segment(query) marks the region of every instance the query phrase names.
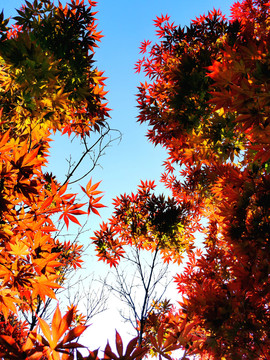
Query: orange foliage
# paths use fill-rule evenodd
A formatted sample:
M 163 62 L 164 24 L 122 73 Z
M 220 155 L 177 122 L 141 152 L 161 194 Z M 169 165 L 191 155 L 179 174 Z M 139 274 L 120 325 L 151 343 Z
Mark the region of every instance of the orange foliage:
M 83 2 L 72 0 L 70 5 L 57 7 L 51 1 L 34 1 L 32 5 L 28 1 L 15 18 L 16 24 L 10 28 L 7 21 L 0 14 L 1 32 L 0 62 L 1 110 L 0 133 L 0 281 L 0 359 L 72 359 L 77 348 L 82 346 L 74 341 L 86 329 L 84 325 L 74 326 L 73 315 L 75 309 L 71 308 L 63 318 L 58 307 L 55 312 L 50 325 L 38 316 L 41 303 L 45 303 L 49 298 L 56 299 L 55 290 L 61 287 L 66 269 L 80 267 L 82 248 L 79 244 L 60 241 L 54 234 L 57 230 L 54 222 L 57 217 L 65 222 L 67 229 L 70 221 L 79 225 L 77 216 L 88 213 L 82 209 L 84 205 L 77 202 L 76 195 L 67 193 L 68 183 L 62 185 L 50 174 L 46 172 L 52 131 L 58 131 L 83 137 L 90 136 L 92 131 L 99 131 L 104 124 L 108 115 L 106 105 L 104 88 L 104 78 L 101 72 L 93 68 L 93 50 L 102 36 L 96 29 L 92 0 L 87 7 Z M 91 179 L 86 188 L 89 199 L 88 216 L 91 212 L 98 214 L 97 208 L 101 208 L 99 193 L 96 189 L 99 184 L 93 184 Z M 31 325 L 21 321 L 22 313 L 31 313 L 34 320 Z M 32 328 L 38 322 L 40 330 Z

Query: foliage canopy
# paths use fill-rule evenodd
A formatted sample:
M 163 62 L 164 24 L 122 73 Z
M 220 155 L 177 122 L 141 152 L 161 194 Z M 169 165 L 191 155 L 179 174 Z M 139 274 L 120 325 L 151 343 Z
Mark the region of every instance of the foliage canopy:
M 139 122 L 149 124 L 148 139 L 155 144 L 161 144 L 169 152 L 162 180 L 172 194 L 172 199 L 154 195 L 152 181 L 141 182 L 137 194 L 123 195 L 114 200 L 115 211 L 108 223 L 103 223 L 92 239 L 100 259 L 115 267 L 124 255 L 126 246 L 138 246 L 150 251 L 161 250 L 164 261 L 181 263 L 183 254 L 189 256 L 184 271 L 175 277 L 180 302 L 177 308 L 165 303 L 158 304 L 147 319 L 142 347 L 133 338 L 124 353 L 120 335 L 116 333 L 117 356 L 107 344 L 104 359 L 139 359 L 148 352 L 170 360 L 174 350 L 183 349 L 183 360 L 194 355 L 201 359 L 268 359 L 270 350 L 269 334 L 270 322 L 269 244 L 270 164 L 270 123 L 269 119 L 270 89 L 270 3 L 266 0 L 243 0 L 232 5 L 230 21 L 216 9 L 194 20 L 189 27 L 182 28 L 170 23 L 169 16 L 158 17 L 155 21 L 159 41 L 153 45 L 148 41 L 143 42 L 141 48 L 142 58 L 136 65 L 136 70 L 144 72 L 148 81 L 140 85 L 138 91 Z M 52 217 L 58 213 L 68 227 L 69 221 L 78 223 L 77 215 L 85 213 L 73 194 L 66 194 L 67 184 L 61 186 L 54 177 L 43 172 L 43 165 L 47 162 L 51 132 L 74 133 L 78 136 L 90 136 L 92 131 L 100 131 L 108 114 L 104 97 L 103 74 L 93 67 L 93 50 L 101 35 L 96 31 L 92 0 L 88 8 L 81 2 L 72 0 L 69 6 L 54 6 L 49 0 L 35 1 L 32 5 L 28 2 L 18 13 L 12 28 L 1 14 L 0 51 L 1 110 L 0 137 L 1 244 L 0 251 L 0 306 L 1 316 L 0 355 L 4 359 L 72 359 L 79 344 L 74 340 L 86 329 L 83 324 L 74 325 L 74 307 L 63 317 L 57 307 L 50 327 L 43 319 L 38 319 L 43 335 L 20 320 L 17 313 L 30 311 L 35 314 L 38 303 L 48 297 L 55 298 L 54 290 L 60 286 L 59 272 L 63 266 L 79 266 L 80 248 L 77 244 L 68 252 L 70 244 L 61 243 L 51 235 L 56 230 Z M 98 185 L 90 182 L 84 191 L 89 197 L 89 213 L 101 206 Z M 197 231 L 204 233 L 203 249 L 195 249 L 194 236 Z M 84 357 L 77 351 L 78 359 L 98 359 L 97 350 Z
M 177 247 L 172 239 L 165 243 L 165 251 L 170 252 L 171 261 L 178 261 L 178 249 L 182 247 L 189 259 L 183 272 L 175 277 L 180 296 L 180 307 L 157 311 L 149 315 L 149 328 L 144 338 L 154 352 L 169 359 L 171 351 L 177 347 L 184 350 L 186 359 L 191 354 L 203 359 L 267 359 L 269 352 L 269 295 L 269 163 L 270 158 L 269 137 L 269 35 L 269 2 L 261 0 L 255 1 L 247 0 L 233 4 L 231 11 L 231 19 L 227 20 L 219 11 L 214 10 L 194 20 L 189 27 L 178 27 L 170 22 L 168 16 L 160 16 L 154 21 L 160 42 L 153 44 L 145 40 L 141 47 L 142 58 L 136 65 L 136 71 L 143 71 L 149 80 L 140 85 L 138 94 L 139 122 L 149 124 L 148 138 L 154 145 L 161 144 L 169 153 L 161 180 L 172 193 L 175 206 L 184 214 L 183 230 Z M 119 215 L 119 200 L 116 200 L 115 212 L 110 223 L 120 240 L 128 222 L 130 236 L 136 240 L 138 225 L 135 232 L 129 227 L 134 224 L 133 218 L 147 211 L 149 204 L 148 198 L 136 210 L 126 196 L 121 198 L 127 205 Z M 202 250 L 194 249 L 192 235 L 197 231 L 204 233 L 204 242 Z M 149 227 L 145 231 L 143 245 L 153 233 Z M 165 222 L 172 230 L 175 225 L 169 225 L 164 211 L 159 223 Z M 162 213 L 163 206 L 160 202 L 155 210 L 155 215 Z M 140 189 L 133 199 L 140 198 Z M 123 241 L 130 243 L 128 236 Z M 136 214 L 130 218 L 130 211 Z

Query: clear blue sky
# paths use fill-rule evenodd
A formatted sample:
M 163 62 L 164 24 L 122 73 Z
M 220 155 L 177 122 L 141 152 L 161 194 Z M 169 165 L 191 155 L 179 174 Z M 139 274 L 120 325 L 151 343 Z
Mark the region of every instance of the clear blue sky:
M 112 127 L 122 131 L 123 139 L 119 145 L 115 143 L 106 153 L 101 162 L 102 168 L 96 168 L 92 175 L 94 181 L 102 180 L 101 188 L 105 191 L 104 203 L 109 207 L 101 212 L 103 221 L 111 214 L 110 200 L 121 193 L 135 191 L 140 180 L 159 180 L 162 169 L 162 163 L 165 159 L 164 151 L 147 142 L 145 135 L 147 128 L 136 123 L 137 110 L 135 96 L 141 77 L 134 73 L 134 64 L 138 60 L 140 42 L 146 39 L 155 40 L 155 29 L 152 23 L 156 16 L 168 14 L 177 25 L 189 25 L 190 20 L 215 8 L 220 9 L 225 15 L 229 15 L 229 10 L 234 1 L 230 0 L 143 0 L 100 0 L 97 7 L 98 29 L 102 31 L 104 37 L 96 54 L 97 66 L 100 70 L 104 70 L 108 78 L 106 82 L 108 93 L 109 106 L 112 110 L 110 123 Z M 79 152 L 78 144 L 72 148 L 67 138 L 62 137 L 53 145 L 50 169 L 57 174 L 59 181 L 66 171 L 65 158 L 69 157 L 70 151 Z M 93 326 L 89 333 L 89 345 L 93 348 L 104 344 L 108 336 L 113 341 L 113 328 L 117 327 L 121 331 L 122 325 L 109 318 L 109 313 L 102 321 L 103 328 L 98 330 Z M 1 1 L 0 10 L 4 8 L 5 17 L 15 16 L 14 9 L 20 7 L 22 2 L 18 0 Z M 100 218 L 95 217 L 90 224 L 93 230 L 97 228 Z M 89 165 L 86 161 L 83 165 L 83 170 L 87 170 Z M 89 241 L 90 234 L 83 239 L 85 243 Z M 104 320 L 107 324 L 104 330 Z

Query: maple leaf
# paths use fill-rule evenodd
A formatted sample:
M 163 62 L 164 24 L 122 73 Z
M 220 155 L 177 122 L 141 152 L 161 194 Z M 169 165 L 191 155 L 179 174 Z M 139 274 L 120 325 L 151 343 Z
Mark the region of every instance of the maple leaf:
M 97 215 L 101 216 L 100 215 L 97 209 L 98 208 L 106 207 L 104 205 L 99 202 L 102 198 L 104 196 L 100 196 L 96 198 L 94 197 L 102 193 L 102 191 L 97 190 L 98 186 L 100 185 L 101 181 L 92 185 L 92 178 L 91 178 L 88 183 L 86 187 L 87 188 L 85 188 L 81 186 L 81 188 L 85 194 L 89 197 L 88 214 L 89 215 L 91 211 Z
M 16 314 L 17 312 L 16 304 L 18 304 L 22 303 L 22 300 L 18 298 L 18 294 L 16 291 L 12 291 L 9 289 L 1 289 L 0 292 L 0 310 L 4 317 L 7 322 L 8 318 L 9 315 L 11 311 L 12 312 Z
M 108 342 L 107 344 L 104 351 L 104 359 L 123 360 L 136 360 L 140 359 L 148 352 L 148 348 L 146 347 L 143 348 L 137 344 L 138 340 L 138 336 L 130 341 L 127 346 L 125 354 L 123 352 L 123 344 L 122 339 L 118 332 L 116 330 L 116 337 L 115 339 L 116 347 L 118 354 L 113 353 L 109 344 Z
M 10 244 L 11 251 L 9 251 L 9 253 L 16 256 L 16 257 L 20 257 L 28 255 L 30 253 L 29 246 L 21 242 L 22 243 L 17 242 L 17 243 Z
M 48 277 L 43 274 L 42 274 L 35 280 L 31 280 L 31 281 L 33 288 L 32 296 L 35 298 L 35 297 L 40 296 L 41 299 L 44 303 L 46 299 L 46 296 L 53 299 L 56 299 L 55 293 L 54 293 L 53 289 L 57 289 L 62 287 L 53 280 L 57 280 L 58 277 L 56 275 L 52 275 Z
M 147 40 L 146 40 L 142 42 L 140 48 L 140 53 L 144 54 L 145 52 L 146 54 L 147 48 L 147 47 L 151 45 L 151 41 Z
M 74 308 L 72 308 L 62 317 L 58 304 L 54 313 L 51 326 L 49 326 L 47 322 L 40 318 L 39 319 L 39 324 L 43 334 L 43 336 L 35 332 L 33 332 L 31 336 L 33 340 L 37 340 L 44 346 L 44 350 L 49 359 L 56 360 L 60 359 L 60 353 L 67 354 L 69 353 L 69 349 L 73 349 L 81 347 L 85 347 L 79 343 L 72 341 L 77 338 L 86 330 L 87 326 L 79 325 L 71 329 L 70 329 L 73 318 L 74 312 Z
M 59 255 L 58 253 L 54 253 L 50 254 L 46 253 L 46 255 L 36 259 L 33 259 L 33 264 L 37 273 L 41 275 L 43 273 L 46 271 L 49 274 L 54 274 L 55 272 L 55 268 L 59 268 L 64 265 L 63 264 L 63 263 L 59 261 Z M 55 260 L 58 259 L 58 261 Z
M 81 226 L 80 222 L 78 220 L 75 215 L 79 215 L 86 214 L 86 212 L 82 210 L 77 210 L 86 204 L 73 204 L 74 199 L 73 197 L 73 201 L 70 202 L 64 205 L 63 209 L 63 213 L 60 215 L 59 220 L 60 220 L 63 218 L 68 230 L 69 222 L 70 221 L 71 221 Z

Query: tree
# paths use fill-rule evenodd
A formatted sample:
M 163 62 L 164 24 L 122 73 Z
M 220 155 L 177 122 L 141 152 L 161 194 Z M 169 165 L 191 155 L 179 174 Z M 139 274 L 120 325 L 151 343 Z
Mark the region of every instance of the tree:
M 129 249 L 129 254 L 126 254 L 119 265 L 113 268 L 112 278 L 107 276 L 104 283 L 106 287 L 112 293 L 123 303 L 124 307 L 119 310 L 121 316 L 124 321 L 132 326 L 138 337 L 138 344 L 142 344 L 145 327 L 145 322 L 150 312 L 159 304 L 165 302 L 164 295 L 173 279 L 169 279 L 170 272 L 168 264 L 164 264 L 159 258 L 159 251 L 157 247 L 152 255 L 136 247 Z
M 137 193 L 129 195 L 125 194 L 114 200 L 115 209 L 112 217 L 105 223 L 101 224 L 100 230 L 96 231 L 92 240 L 96 248 L 98 257 L 115 269 L 117 275 L 115 283 L 111 287 L 128 306 L 133 316 L 129 316 L 125 319 L 131 321 L 136 328 L 138 336 L 138 345 L 142 345 L 143 349 L 153 354 L 158 352 L 157 345 L 153 345 L 155 341 L 150 328 L 150 320 L 156 323 L 162 314 L 172 308 L 170 302 L 162 299 L 163 292 L 160 297 L 154 298 L 153 294 L 157 287 L 158 283 L 164 276 L 167 269 L 165 265 L 160 269 L 157 258 L 162 258 L 165 263 L 181 263 L 184 251 L 192 249 L 194 236 L 187 220 L 188 211 L 173 199 L 167 198 L 163 195 L 157 196 L 154 192 L 155 185 L 153 181 L 146 181 L 139 184 Z M 139 274 L 139 283 L 143 288 L 141 296 L 142 301 L 136 301 L 133 287 L 139 284 L 126 281 L 125 272 L 121 273 L 118 268 L 120 261 L 127 261 L 135 263 L 135 268 Z M 148 271 L 143 270 L 141 254 L 144 250 L 152 253 Z M 178 348 L 180 346 L 169 343 L 164 353 Z M 130 247 L 134 248 L 135 256 L 131 255 Z
M 177 206 L 171 198 L 166 199 L 164 195 L 156 196 L 153 191 L 155 186 L 153 182 L 142 183 L 138 188 L 138 194 L 124 195 L 114 200 L 115 211 L 108 224 L 103 224 L 100 231 L 96 231 L 92 238 L 99 256 L 107 261 L 111 265 L 112 271 L 102 281 L 109 290 L 116 295 L 124 305 L 120 313 L 125 322 L 129 322 L 136 331 L 138 338 L 138 343 L 142 344 L 145 327 L 145 322 L 150 312 L 162 303 L 169 306 L 169 302 L 164 299 L 164 295 L 171 282 L 171 273 L 169 265 L 171 252 L 165 249 L 171 241 L 174 245 L 172 252 L 176 253 L 177 241 L 180 245 L 180 230 L 184 222 L 184 216 L 181 212 L 181 208 Z M 178 254 L 180 260 L 183 249 L 179 248 Z M 116 249 L 120 245 L 123 251 L 114 250 L 112 243 Z
M 138 94 L 139 122 L 149 124 L 148 138 L 156 145 L 160 144 L 168 150 L 168 156 L 162 181 L 172 192 L 174 205 L 184 214 L 184 225 L 177 242 L 173 239 L 163 243 L 163 252 L 168 251 L 171 262 L 179 259 L 179 247 L 186 251 L 188 259 L 184 272 L 177 275 L 175 279 L 180 295 L 180 307 L 163 312 L 158 311 L 149 317 L 145 335 L 153 352 L 170 360 L 170 352 L 178 348 L 183 349 L 185 359 L 192 355 L 202 359 L 268 359 L 270 347 L 269 336 L 270 317 L 269 308 L 270 290 L 269 283 L 269 186 L 270 182 L 269 167 L 270 154 L 269 133 L 270 129 L 269 114 L 269 35 L 269 2 L 265 0 L 245 0 L 232 5 L 231 20 L 227 20 L 219 11 L 214 10 L 194 20 L 189 27 L 182 28 L 170 23 L 168 15 L 156 19 L 157 34 L 161 41 L 149 47 L 149 40 L 142 43 L 141 52 L 145 54 L 136 66 L 137 71 L 144 71 L 149 81 L 140 85 Z M 134 202 L 139 204 L 134 231 L 134 223 L 125 207 L 119 208 L 120 199 L 115 204 L 118 223 L 110 227 L 103 225 L 97 245 L 99 256 L 116 266 L 123 253 L 123 244 L 135 245 L 129 234 L 134 232 L 142 245 L 153 251 L 156 246 L 154 231 L 146 225 L 148 197 L 142 198 L 143 193 L 148 191 L 145 186 L 134 197 Z M 205 235 L 203 250 L 194 249 L 191 239 L 184 235 L 202 231 Z M 178 230 L 166 220 L 168 231 L 173 228 L 177 239 Z M 158 214 L 163 205 L 158 203 L 154 212 Z M 207 219 L 207 226 L 202 225 Z
M 0 260 L 0 355 L 1 359 L 59 359 L 62 352 L 62 359 L 72 359 L 74 350 L 80 346 L 75 340 L 86 328 L 78 319 L 76 307 L 71 307 L 63 318 L 57 306 L 50 327 L 41 317 L 49 301 L 56 298 L 55 291 L 61 287 L 66 272 L 81 266 L 82 246 L 75 242 L 66 242 L 55 236 L 57 218 L 63 221 L 68 229 L 70 221 L 80 225 L 76 216 L 93 213 L 97 214 L 100 207 L 101 192 L 97 190 L 99 183 L 95 184 L 90 180 L 85 188 L 81 188 L 89 199 L 88 211 L 82 210 L 84 204 L 77 203 L 76 195 L 67 193 L 68 180 L 74 173 L 73 169 L 64 184 L 60 184 L 53 175 L 46 172 L 45 166 L 48 161 L 50 136 L 57 131 L 75 135 L 85 143 L 85 155 L 92 149 L 87 147 L 87 138 L 96 133 L 100 133 L 100 144 L 105 135 L 102 129 L 108 128 L 106 120 L 108 116 L 104 89 L 104 76 L 94 66 L 93 54 L 101 35 L 97 32 L 93 9 L 95 2 L 89 1 L 88 7 L 82 2 L 72 0 L 70 5 L 63 7 L 60 2 L 58 8 L 49 0 L 39 1 L 35 0 L 32 4 L 28 2 L 18 11 L 14 25 L 9 26 L 2 12 L 0 16 L 0 77 L 1 81 L 0 166 L 0 214 L 1 218 L 0 231 L 1 237 Z M 23 322 L 23 315 L 28 320 Z

